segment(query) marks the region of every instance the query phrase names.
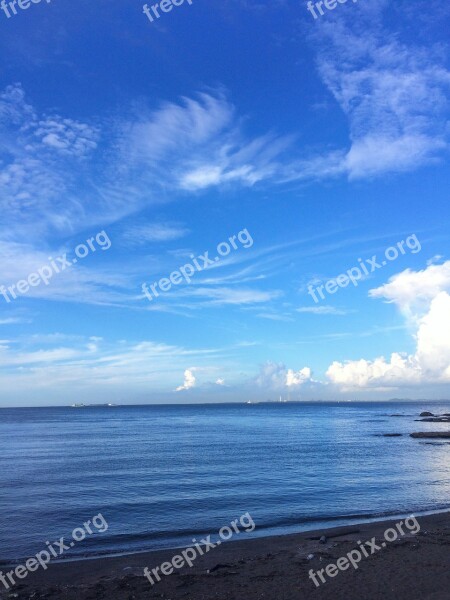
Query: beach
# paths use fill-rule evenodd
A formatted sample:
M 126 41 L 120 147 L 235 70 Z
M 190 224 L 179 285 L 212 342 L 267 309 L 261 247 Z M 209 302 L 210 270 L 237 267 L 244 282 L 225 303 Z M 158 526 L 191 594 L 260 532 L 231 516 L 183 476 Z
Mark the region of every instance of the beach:
M 0 598 L 17 598 L 21 600 L 91 600 L 95 599 L 122 600 L 164 599 L 169 600 L 269 600 L 338 599 L 447 600 L 450 587 L 450 512 L 416 517 L 421 529 L 415 534 L 407 531 L 395 541 L 382 546 L 386 529 L 393 528 L 406 517 L 368 523 L 358 523 L 330 529 L 323 529 L 295 534 L 229 542 L 197 559 L 191 568 L 185 566 L 152 586 L 143 573 L 144 567 L 152 568 L 172 559 L 180 550 L 174 549 L 115 557 L 50 564 L 47 571 L 39 570 L 10 590 L 2 590 Z M 359 561 L 356 569 L 351 565 L 317 587 L 309 575 L 311 569 L 316 572 L 358 548 L 358 541 L 364 543 L 375 538 L 380 549 Z

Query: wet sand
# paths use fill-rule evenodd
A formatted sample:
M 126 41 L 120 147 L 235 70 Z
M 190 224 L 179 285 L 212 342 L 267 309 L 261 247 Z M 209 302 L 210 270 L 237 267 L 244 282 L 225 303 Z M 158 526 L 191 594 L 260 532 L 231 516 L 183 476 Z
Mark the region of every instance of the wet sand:
M 450 512 L 419 517 L 420 531 L 415 535 L 405 530 L 406 535 L 381 548 L 385 530 L 400 522 L 402 518 L 374 523 L 366 523 L 305 533 L 245 540 L 242 534 L 239 540 L 220 545 L 196 560 L 192 569 L 185 566 L 152 586 L 143 573 L 144 567 L 154 568 L 180 554 L 180 550 L 167 550 L 116 557 L 50 564 L 48 570 L 31 573 L 7 592 L 0 583 L 0 598 L 14 598 L 30 600 L 95 600 L 150 600 L 154 599 L 177 600 L 304 600 L 309 599 L 376 600 L 448 600 L 450 596 Z M 361 559 L 356 570 L 351 565 L 331 578 L 323 572 L 326 582 L 317 587 L 308 575 L 311 568 L 315 573 L 358 547 L 357 541 L 366 542 L 374 537 L 380 549 L 371 554 L 371 548 L 367 547 L 369 556 Z M 325 543 L 318 541 L 324 534 L 327 539 Z

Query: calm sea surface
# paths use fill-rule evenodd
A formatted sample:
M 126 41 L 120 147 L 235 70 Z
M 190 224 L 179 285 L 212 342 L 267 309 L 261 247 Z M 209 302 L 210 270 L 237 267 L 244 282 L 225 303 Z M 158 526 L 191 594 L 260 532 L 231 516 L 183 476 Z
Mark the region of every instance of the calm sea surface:
M 407 436 L 413 431 L 446 430 L 449 425 L 414 422 L 421 410 L 450 413 L 450 405 L 441 403 L 339 404 L 303 404 L 277 404 L 229 405 L 0 409 L 0 561 L 30 556 L 46 548 L 45 542 L 71 537 L 71 531 L 101 511 L 110 526 L 107 533 L 92 535 L 65 554 L 69 557 L 173 547 L 191 543 L 192 538 L 215 532 L 248 510 L 258 526 L 252 535 L 269 535 L 349 522 L 355 519 L 443 509 L 450 506 L 450 444 L 444 441 L 427 443 Z M 373 435 L 393 432 L 404 433 L 403 437 L 389 438 Z

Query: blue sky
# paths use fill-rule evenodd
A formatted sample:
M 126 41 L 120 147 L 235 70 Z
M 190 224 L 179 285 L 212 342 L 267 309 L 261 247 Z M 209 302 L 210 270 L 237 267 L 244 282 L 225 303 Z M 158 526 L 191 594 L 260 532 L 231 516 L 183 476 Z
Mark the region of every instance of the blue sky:
M 447 398 L 450 391 L 450 287 L 448 173 L 450 76 L 447 35 L 450 8 L 443 2 L 363 0 L 341 4 L 314 21 L 304 1 L 193 0 L 150 22 L 138 2 L 56 0 L 32 5 L 9 18 L 0 11 L 0 40 L 3 68 L 0 75 L 0 197 L 2 201 L 0 283 L 7 289 L 66 253 L 73 260 L 75 248 L 102 233 L 109 246 L 96 244 L 83 259 L 16 297 L 0 297 L 0 406 L 60 405 L 75 402 L 155 403 L 297 399 L 377 400 L 392 398 Z M 150 301 L 143 292 L 142 283 L 153 284 L 208 251 L 214 258 L 218 244 L 246 229 L 252 246 L 240 245 L 210 267 Z M 376 256 L 381 264 L 385 250 L 413 237 L 419 242 L 382 267 L 315 303 L 308 291 Z

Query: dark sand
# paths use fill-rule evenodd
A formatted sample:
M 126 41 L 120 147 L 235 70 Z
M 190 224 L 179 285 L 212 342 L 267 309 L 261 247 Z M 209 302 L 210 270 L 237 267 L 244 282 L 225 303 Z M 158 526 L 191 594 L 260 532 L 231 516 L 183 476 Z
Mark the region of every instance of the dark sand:
M 386 600 L 450 600 L 450 512 L 440 514 L 417 517 L 422 530 L 416 535 L 409 534 L 361 560 L 357 571 L 351 566 L 317 588 L 308 577 L 309 568 L 317 571 L 357 547 L 356 540 L 364 542 L 376 535 L 377 543 L 381 544 L 385 530 L 402 519 L 374 523 L 356 524 L 344 527 L 292 535 L 246 540 L 243 532 L 238 541 L 226 543 L 197 559 L 192 568 L 183 568 L 152 586 L 143 575 L 145 565 L 151 569 L 172 558 L 180 550 L 169 550 L 126 556 L 52 564 L 47 571 L 40 570 L 31 574 L 8 592 L 0 583 L 0 598 L 71 600 L 150 600 L 154 599 L 177 600 L 301 600 L 305 599 Z M 317 539 L 322 535 L 328 536 L 324 545 Z M 315 555 L 311 560 L 306 559 L 309 554 Z

